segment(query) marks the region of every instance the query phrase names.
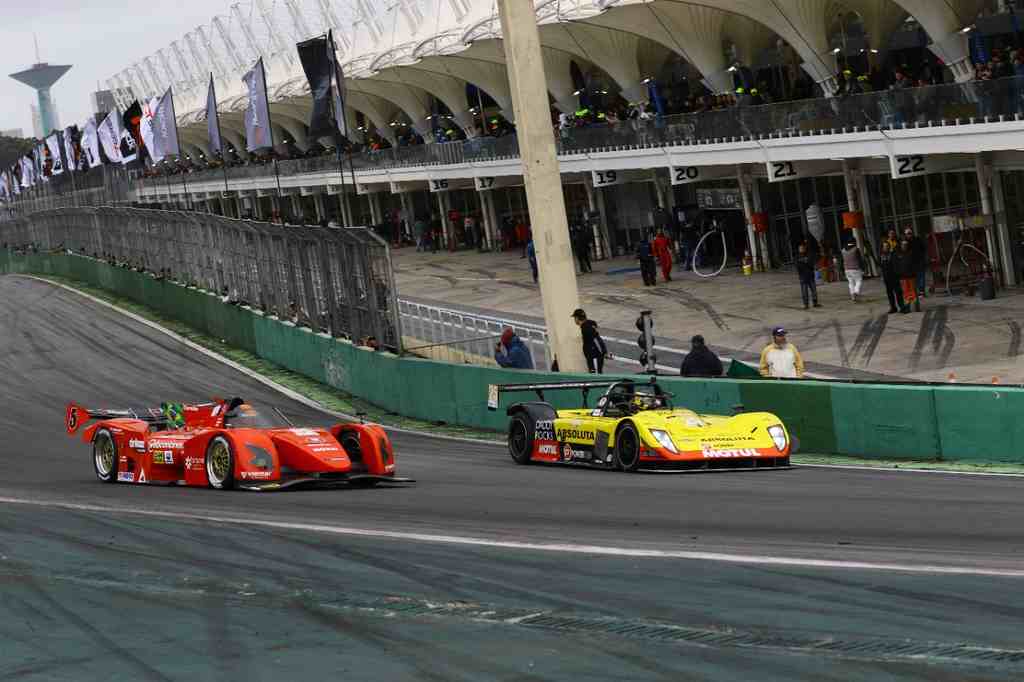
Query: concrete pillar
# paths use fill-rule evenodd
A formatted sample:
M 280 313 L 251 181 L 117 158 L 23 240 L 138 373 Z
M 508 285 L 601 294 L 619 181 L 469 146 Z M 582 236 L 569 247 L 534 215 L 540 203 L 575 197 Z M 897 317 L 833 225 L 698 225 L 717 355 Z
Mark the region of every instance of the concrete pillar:
M 244 197 L 238 196 L 235 200 L 236 208 L 237 210 L 236 217 L 241 218 L 246 215 L 246 211 L 244 203 L 245 201 Z
M 455 246 L 453 228 L 448 219 L 448 214 L 450 207 L 450 198 L 448 192 L 436 192 L 439 213 L 444 237 L 444 243 L 450 250 L 454 250 Z
M 1005 286 L 1016 286 L 1018 282 L 1013 260 L 1013 244 L 1009 228 L 1002 182 L 1003 171 L 995 171 L 992 181 L 993 207 L 995 215 L 997 236 L 1000 249 L 1000 257 L 999 261 L 1004 280 Z
M 748 240 L 748 246 L 752 259 L 753 269 L 758 272 L 766 270 L 766 259 L 761 251 L 760 245 L 753 223 L 753 217 L 754 209 L 751 194 L 751 176 L 743 170 L 743 166 L 739 166 L 737 176 L 746 223 Z
M 328 212 L 324 201 L 325 195 L 320 193 L 314 195 L 314 202 L 316 213 L 316 218 L 318 223 L 329 218 Z
M 292 194 L 290 197 L 290 209 L 292 214 L 293 222 L 300 223 L 304 221 L 304 213 L 300 196 L 296 194 Z
M 991 196 L 989 192 L 989 187 L 992 175 L 992 168 L 986 164 L 982 154 L 975 154 L 975 167 L 983 216 L 993 216 L 993 210 Z M 1000 257 L 1000 251 L 997 246 L 994 227 L 987 227 L 986 232 L 986 241 L 989 258 L 994 265 L 1001 262 Z
M 408 192 L 402 192 L 400 196 L 402 207 L 402 216 L 405 222 L 405 227 L 406 233 L 414 239 L 413 228 L 416 219 L 415 212 L 414 203 Z
M 758 248 L 763 260 L 766 270 L 772 266 L 771 252 L 769 248 L 767 233 L 756 233 Z M 752 178 L 751 185 L 751 195 L 754 211 L 761 212 L 765 210 L 760 191 L 760 180 Z
M 270 198 L 272 213 L 276 213 L 279 217 L 283 217 L 281 209 L 282 204 L 278 195 L 272 195 Z
M 381 225 L 383 222 L 383 217 L 379 199 L 378 193 L 374 192 L 367 195 L 370 208 L 371 220 L 374 225 Z
M 260 197 L 254 193 L 251 197 L 253 208 L 252 212 L 254 219 L 260 221 L 264 220 L 264 217 L 262 207 L 262 203 Z
M 339 192 L 339 202 L 341 209 L 341 224 L 346 227 L 350 227 L 355 226 L 355 222 L 352 213 L 348 191 Z
M 571 249 L 560 172 L 552 139 L 550 110 L 536 15 L 533 2 L 518 0 L 497 0 L 504 39 L 503 44 L 514 106 L 517 131 L 538 265 L 540 286 L 551 353 L 562 372 L 585 372 L 585 361 L 580 349 L 579 332 L 569 315 L 579 304 L 575 265 Z
M 586 192 L 589 213 L 598 212 L 600 216 L 598 223 L 594 228 L 595 259 L 609 258 L 612 256 L 612 247 L 609 235 L 605 207 L 600 188 L 595 188 L 589 180 L 585 180 L 584 185 Z M 588 215 L 588 224 L 590 224 L 590 219 Z
M 844 159 L 842 165 L 846 195 L 850 212 L 856 212 L 861 210 L 861 204 L 856 187 L 855 173 L 848 160 Z M 866 240 L 863 229 L 857 228 L 852 231 L 856 244 L 864 258 L 866 275 L 874 276 L 878 274 L 875 261 L 875 252 Z
M 487 249 L 492 251 L 496 251 L 497 233 L 498 229 L 497 220 L 493 197 L 493 191 L 479 192 L 482 211 L 482 231 Z

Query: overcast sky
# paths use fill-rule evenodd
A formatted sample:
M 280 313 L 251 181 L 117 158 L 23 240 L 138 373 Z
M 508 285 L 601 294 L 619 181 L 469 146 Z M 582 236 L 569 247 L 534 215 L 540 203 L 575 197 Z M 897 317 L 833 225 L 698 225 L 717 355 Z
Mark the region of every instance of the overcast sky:
M 71 64 L 73 68 L 51 89 L 62 125 L 81 124 L 90 113 L 92 93 L 100 80 L 102 90 L 108 78 L 145 56 L 150 55 L 199 25 L 208 25 L 215 14 L 227 14 L 231 3 L 227 0 L 173 0 L 169 2 L 148 2 L 138 0 L 0 0 L 0 62 L 4 70 L 0 77 L 0 129 L 22 128 L 26 136 L 32 136 L 33 130 L 30 107 L 36 100 L 32 89 L 6 76 L 28 68 L 35 62 L 33 31 L 38 35 L 41 60 L 53 64 Z

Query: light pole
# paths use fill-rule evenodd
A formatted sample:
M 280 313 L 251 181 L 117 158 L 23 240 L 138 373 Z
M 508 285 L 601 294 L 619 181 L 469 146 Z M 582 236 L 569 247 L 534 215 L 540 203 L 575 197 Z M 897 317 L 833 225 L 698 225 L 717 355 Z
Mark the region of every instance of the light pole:
M 561 371 L 584 372 L 585 368 L 578 331 L 570 316 L 579 305 L 575 268 L 570 245 L 560 172 L 555 150 L 541 48 L 533 0 L 497 0 L 501 20 L 504 49 L 516 120 L 516 127 L 539 274 L 540 289 L 551 352 Z

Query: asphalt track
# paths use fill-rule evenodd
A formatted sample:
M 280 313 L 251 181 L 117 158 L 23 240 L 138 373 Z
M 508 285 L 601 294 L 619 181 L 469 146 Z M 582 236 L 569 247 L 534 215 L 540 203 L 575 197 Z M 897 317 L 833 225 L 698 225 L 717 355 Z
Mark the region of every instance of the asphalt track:
M 0 277 L 0 649 L 0 679 L 153 680 L 301 679 L 452 680 L 1016 680 L 1024 677 L 1024 511 L 1019 478 L 804 468 L 777 472 L 677 475 L 635 475 L 514 465 L 501 448 L 395 433 L 399 473 L 418 479 L 416 487 L 265 494 L 100 484 L 93 476 L 87 446 L 62 433 L 63 404 L 69 400 L 112 407 L 233 394 L 278 405 L 294 419 L 325 425 L 332 418 L 280 395 L 257 381 L 78 295 L 25 278 Z

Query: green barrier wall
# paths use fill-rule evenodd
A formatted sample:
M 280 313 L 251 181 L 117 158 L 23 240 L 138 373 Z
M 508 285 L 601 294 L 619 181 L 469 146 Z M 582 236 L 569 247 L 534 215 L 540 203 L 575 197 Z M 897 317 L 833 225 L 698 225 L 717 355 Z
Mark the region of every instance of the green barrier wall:
M 0 250 L 0 273 L 51 274 L 76 279 L 147 306 L 268 361 L 367 400 L 389 411 L 423 420 L 499 430 L 506 428 L 505 413 L 486 410 L 487 385 L 495 383 L 522 383 L 552 379 L 550 374 L 446 363 L 375 353 L 244 308 L 223 304 L 217 296 L 83 257 L 41 254 L 16 256 Z M 778 415 L 800 440 L 803 451 L 870 457 L 909 457 L 984 462 L 1024 462 L 1024 389 L 997 387 L 872 385 L 824 382 L 783 382 L 741 378 L 703 380 L 662 377 L 661 384 L 676 395 L 676 403 L 700 412 L 728 414 L 739 404 L 747 411 L 770 411 Z M 578 392 L 548 395 L 556 408 L 580 407 Z

